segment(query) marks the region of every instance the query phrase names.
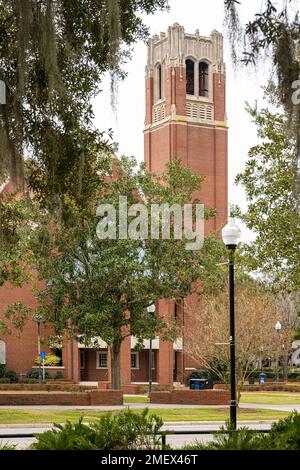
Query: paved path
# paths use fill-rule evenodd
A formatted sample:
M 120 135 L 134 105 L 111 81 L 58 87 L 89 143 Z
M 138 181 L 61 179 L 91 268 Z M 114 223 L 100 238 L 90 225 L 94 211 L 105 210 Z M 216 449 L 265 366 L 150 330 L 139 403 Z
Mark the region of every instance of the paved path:
M 41 409 L 66 410 L 71 409 L 78 410 L 83 409 L 106 411 L 120 410 L 128 408 L 137 409 L 142 409 L 146 407 L 150 409 L 185 409 L 202 408 L 207 409 L 212 408 L 229 409 L 229 406 L 223 405 L 192 405 L 170 404 L 161 404 L 139 403 L 127 403 L 129 404 L 110 406 L 80 406 L 58 405 L 0 405 L 0 413 L 2 409 L 20 409 L 24 410 L 29 409 Z M 300 404 L 276 405 L 249 403 L 242 403 L 238 406 L 242 408 L 247 408 L 270 409 L 290 412 L 294 410 L 300 412 Z
M 291 412 L 295 410 L 299 412 L 300 412 L 300 405 L 298 404 L 278 405 L 264 404 L 248 403 L 244 403 L 246 404 L 241 403 L 239 406 L 242 408 L 270 409 L 272 410 L 283 411 Z

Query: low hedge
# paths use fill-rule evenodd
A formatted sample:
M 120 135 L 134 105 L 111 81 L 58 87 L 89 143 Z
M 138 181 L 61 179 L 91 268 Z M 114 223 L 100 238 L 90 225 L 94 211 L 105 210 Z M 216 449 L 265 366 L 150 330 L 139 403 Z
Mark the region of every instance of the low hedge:
M 266 391 L 273 391 L 292 392 L 299 393 L 300 391 L 300 385 L 296 385 L 280 384 L 275 383 L 273 384 L 262 384 L 264 385 L 259 384 L 249 385 L 245 385 L 242 387 L 242 391 L 249 391 L 253 392 Z
M 92 389 L 97 387 L 82 386 L 74 384 L 48 384 L 30 383 L 26 383 L 21 383 L 16 384 L 8 383 L 0 383 L 0 390 L 5 391 L 17 391 L 21 390 L 28 391 L 56 391 L 77 392 L 81 392 Z M 34 380 L 33 378 L 29 380 Z

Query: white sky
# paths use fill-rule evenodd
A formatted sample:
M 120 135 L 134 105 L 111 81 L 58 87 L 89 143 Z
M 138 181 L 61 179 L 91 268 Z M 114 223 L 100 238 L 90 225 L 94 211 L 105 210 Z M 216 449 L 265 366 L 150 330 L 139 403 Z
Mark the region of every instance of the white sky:
M 131 61 L 126 65 L 127 78 L 119 86 L 117 116 L 112 112 L 110 105 L 110 82 L 107 76 L 102 82 L 102 90 L 95 102 L 95 114 L 97 127 L 101 130 L 113 129 L 115 141 L 119 143 L 119 154 L 132 155 L 139 161 L 143 161 L 143 134 L 145 107 L 144 73 L 147 57 L 146 45 L 140 41 L 135 46 Z M 256 130 L 245 110 L 245 101 L 254 104 L 255 100 L 262 101 L 263 94 L 261 87 L 266 84 L 268 76 L 268 67 L 260 64 L 259 71 L 239 68 L 235 71 L 230 58 L 230 46 L 224 33 L 225 59 L 227 70 L 227 111 L 229 128 L 229 204 L 239 204 L 244 211 L 247 206 L 245 194 L 241 188 L 234 185 L 235 174 L 243 170 L 249 148 L 257 143 Z M 162 31 L 167 31 L 168 26 L 176 22 L 184 26 L 186 32 L 192 33 L 198 28 L 201 35 L 208 36 L 213 29 L 224 32 L 223 20 L 223 0 L 170 0 L 171 11 L 167 12 L 158 12 L 153 15 L 143 17 L 144 21 L 150 28 L 151 36 Z M 241 19 L 244 24 L 252 18 L 254 14 L 261 9 L 262 0 L 252 0 L 242 4 L 241 13 Z M 242 235 L 242 241 L 249 241 L 254 236 L 243 226 Z

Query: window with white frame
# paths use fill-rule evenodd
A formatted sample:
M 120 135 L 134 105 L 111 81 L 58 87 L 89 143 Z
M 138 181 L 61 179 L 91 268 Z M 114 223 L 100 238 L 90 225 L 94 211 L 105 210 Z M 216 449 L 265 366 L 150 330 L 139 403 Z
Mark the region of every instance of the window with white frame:
M 84 351 L 80 351 L 80 369 L 84 369 L 85 367 L 85 353 Z
M 137 352 L 132 352 L 131 355 L 131 369 L 139 369 L 139 353 Z
M 105 351 L 98 351 L 97 354 L 97 368 L 100 369 L 107 369 L 108 367 L 108 353 Z

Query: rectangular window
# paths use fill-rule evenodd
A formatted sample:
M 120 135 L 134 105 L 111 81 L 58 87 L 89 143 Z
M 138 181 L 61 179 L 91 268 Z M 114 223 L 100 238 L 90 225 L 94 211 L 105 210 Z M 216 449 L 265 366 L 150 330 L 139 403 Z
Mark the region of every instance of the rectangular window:
M 131 355 L 131 369 L 139 369 L 139 353 L 137 352 L 132 352 Z
M 85 367 L 85 353 L 84 351 L 80 351 L 80 369 L 84 369 Z
M 100 369 L 107 369 L 108 367 L 108 353 L 106 352 L 98 352 L 97 355 L 97 368 Z

